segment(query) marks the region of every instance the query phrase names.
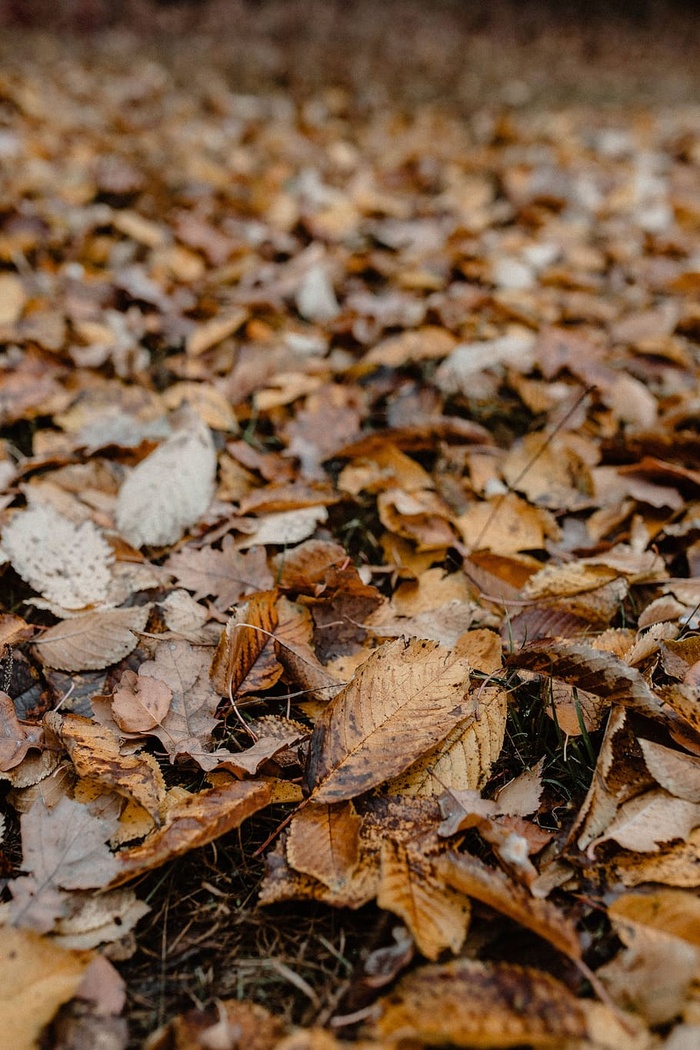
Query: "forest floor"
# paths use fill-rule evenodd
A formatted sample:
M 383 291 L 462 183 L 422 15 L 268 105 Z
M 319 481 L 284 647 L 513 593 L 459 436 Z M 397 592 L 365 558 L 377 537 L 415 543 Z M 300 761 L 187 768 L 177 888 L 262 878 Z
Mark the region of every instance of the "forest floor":
M 0 13 L 0 522 L 0 777 L 1 781 L 0 1030 L 17 1032 L 13 1049 L 236 1048 L 291 1050 L 439 1045 L 691 1050 L 700 1041 L 700 122 L 699 28 L 684 5 L 595 6 L 586 20 L 574 5 L 301 2 L 156 7 L 134 0 L 116 25 L 109 4 L 74 2 L 37 30 L 8 2 Z

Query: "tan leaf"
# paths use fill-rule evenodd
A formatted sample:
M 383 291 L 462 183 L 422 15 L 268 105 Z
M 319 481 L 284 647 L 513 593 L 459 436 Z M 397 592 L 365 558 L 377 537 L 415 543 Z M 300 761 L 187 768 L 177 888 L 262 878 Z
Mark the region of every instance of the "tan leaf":
M 295 870 L 311 876 L 335 891 L 339 890 L 351 877 L 359 862 L 359 835 L 363 820 L 358 815 L 352 802 L 343 802 L 330 806 L 309 804 L 297 813 L 290 824 L 286 841 L 287 859 Z
M 548 974 L 529 968 L 502 963 L 489 963 L 461 959 L 446 964 L 425 966 L 403 978 L 394 990 L 378 1002 L 379 1016 L 373 1027 L 373 1034 L 383 1039 L 407 1041 L 429 1046 L 453 1045 L 467 1050 L 526 1046 L 536 1048 L 555 1048 L 565 1046 L 568 1040 L 581 1040 L 586 1034 L 584 1014 L 578 1002 L 566 986 Z
M 147 871 L 160 866 L 175 857 L 213 841 L 241 824 L 247 818 L 270 803 L 273 793 L 272 782 L 248 782 L 236 780 L 225 786 L 182 797 L 169 809 L 166 825 L 152 833 L 142 844 L 122 851 L 115 857 L 116 869 L 108 888 L 114 888 Z
M 132 652 L 138 643 L 136 632 L 144 632 L 150 611 L 150 605 L 88 613 L 66 620 L 50 628 L 33 641 L 43 662 L 50 667 L 72 671 L 101 669 L 117 662 Z
M 10 921 L 16 926 L 27 926 L 42 933 L 51 930 L 56 920 L 66 913 L 68 905 L 64 890 L 103 887 L 114 875 L 119 865 L 106 844 L 118 825 L 115 815 L 94 815 L 87 807 L 64 796 L 50 808 L 39 798 L 21 818 L 23 857 L 23 870 L 29 873 L 10 881 L 9 888 L 13 898 L 9 908 Z
M 33 502 L 26 510 L 19 512 L 3 527 L 2 538 L 3 546 L 13 566 L 20 576 L 49 601 L 69 611 L 103 602 L 107 597 L 111 581 L 110 566 L 114 559 L 113 550 L 100 531 L 89 520 L 78 524 L 62 516 L 48 503 Z
M 195 329 L 188 337 L 186 343 L 186 351 L 189 356 L 198 357 L 221 342 L 236 331 L 245 321 L 248 315 L 247 310 L 238 308 L 228 312 L 222 313 L 199 325 Z
M 683 753 L 646 739 L 638 739 L 648 770 L 660 786 L 678 798 L 694 803 L 700 803 L 700 758 Z
M 216 454 L 209 428 L 193 413 L 186 427 L 162 444 L 135 468 L 120 489 L 116 510 L 116 521 L 119 532 L 132 546 L 153 545 L 161 546 L 178 541 L 187 529 L 197 522 L 213 498 L 216 467 Z
M 581 949 L 575 929 L 558 909 L 548 901 L 534 898 L 525 889 L 489 867 L 475 857 L 467 854 L 450 853 L 437 860 L 437 873 L 452 887 L 472 898 L 478 900 L 536 933 L 570 958 L 578 961 L 581 957 Z
M 264 591 L 253 595 L 235 609 L 221 635 L 211 666 L 211 681 L 220 696 L 235 696 L 267 648 L 271 646 L 272 636 L 277 626 L 278 616 L 276 604 L 277 591 Z
M 274 582 L 267 563 L 264 547 L 255 547 L 244 554 L 235 548 L 233 538 L 228 534 L 224 539 L 221 550 L 210 547 L 199 549 L 184 548 L 172 554 L 164 565 L 181 586 L 193 592 L 196 600 L 209 596 L 214 597 L 217 608 L 226 609 L 250 592 L 268 590 Z
M 154 757 L 148 754 L 137 755 L 120 753 L 119 741 L 106 726 L 100 725 L 93 720 L 72 714 L 62 715 L 58 712 L 51 712 L 45 716 L 45 723 L 64 745 L 78 776 L 94 780 L 139 804 L 158 822 L 161 803 L 165 796 L 165 786 L 160 769 Z
M 486 549 L 498 554 L 505 555 L 542 548 L 546 537 L 556 538 L 558 530 L 555 519 L 548 511 L 532 506 L 512 492 L 487 502 L 476 503 L 454 520 L 467 548 Z
M 632 892 L 624 893 L 609 906 L 608 913 L 611 919 L 634 922 L 679 937 L 700 948 L 700 899 L 694 894 L 679 889 L 655 888 L 647 892 Z
M 429 750 L 403 773 L 386 784 L 386 791 L 392 794 L 404 794 L 412 796 L 439 796 L 446 790 L 478 789 L 486 783 L 503 747 L 507 719 L 508 699 L 505 691 L 491 686 L 482 689 L 481 683 L 473 683 L 469 694 L 476 700 L 478 717 L 464 725 L 459 724 L 437 745 Z M 463 653 L 460 643 L 457 652 Z M 492 632 L 483 632 L 492 636 Z
M 3 977 L 0 993 L 0 1030 L 6 1033 L 11 1040 L 12 1050 L 36 1050 L 44 1030 L 61 1006 L 75 996 L 85 973 L 93 958 L 90 952 L 68 951 L 34 932 L 9 926 L 0 926 L 0 971 Z
M 615 858 L 615 874 L 625 886 L 632 887 L 647 883 L 659 883 L 671 887 L 691 888 L 700 886 L 700 828 L 695 828 L 689 834 L 686 841 L 667 847 L 661 847 L 657 854 L 640 854 L 635 852 L 621 855 Z
M 124 732 L 133 733 L 147 732 L 162 722 L 167 714 L 172 698 L 172 691 L 163 680 L 125 670 L 112 697 L 112 715 L 119 726 Z
M 467 698 L 470 671 L 467 662 L 434 642 L 417 640 L 407 641 L 400 640 L 383 645 L 362 664 L 355 677 L 330 703 L 317 723 L 312 738 L 305 781 L 316 802 L 332 802 L 355 797 L 407 768 L 420 754 L 440 741 L 458 724 L 473 715 L 476 704 Z
M 544 786 L 542 782 L 542 775 L 544 764 L 543 758 L 531 769 L 525 771 L 498 790 L 494 799 L 500 813 L 515 816 L 527 816 L 534 813 L 538 810 Z
M 593 850 L 606 841 L 613 840 L 624 848 L 640 852 L 655 852 L 661 844 L 677 839 L 685 842 L 690 831 L 700 825 L 700 804 L 677 798 L 661 788 L 631 799 L 622 805 L 601 836 L 590 842 L 589 850 Z
M 14 326 L 21 316 L 28 297 L 21 279 L 17 274 L 10 272 L 5 272 L 0 275 L 0 327 Z
M 386 840 L 381 848 L 381 872 L 377 900 L 378 906 L 396 914 L 404 920 L 422 954 L 434 962 L 446 948 L 457 954 L 465 939 L 470 916 L 469 904 L 462 895 L 444 886 L 436 875 L 434 862 L 409 846 Z

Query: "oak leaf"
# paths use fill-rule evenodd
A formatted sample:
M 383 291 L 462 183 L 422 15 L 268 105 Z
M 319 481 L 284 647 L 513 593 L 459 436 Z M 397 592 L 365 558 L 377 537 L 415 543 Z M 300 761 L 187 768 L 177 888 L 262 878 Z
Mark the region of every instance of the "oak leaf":
M 354 679 L 331 701 L 316 725 L 311 741 L 305 783 L 315 802 L 333 802 L 356 797 L 407 768 L 420 754 L 440 741 L 458 724 L 474 714 L 475 702 L 468 698 L 469 668 L 468 662 L 432 641 L 400 640 L 383 645 L 362 664 Z

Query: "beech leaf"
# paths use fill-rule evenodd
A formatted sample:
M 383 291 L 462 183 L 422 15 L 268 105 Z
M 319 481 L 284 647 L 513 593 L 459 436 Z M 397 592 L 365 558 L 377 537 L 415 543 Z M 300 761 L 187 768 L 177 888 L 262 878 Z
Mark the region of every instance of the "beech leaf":
M 355 797 L 403 771 L 423 752 L 434 746 L 456 726 L 474 714 L 476 701 L 468 698 L 469 668 L 467 661 L 432 640 L 399 640 L 384 644 L 362 664 L 355 677 L 329 704 L 317 722 L 311 740 L 305 783 L 315 802 L 332 802 Z
M 64 621 L 50 628 L 33 641 L 43 662 L 50 667 L 71 671 L 101 669 L 117 662 L 133 651 L 138 643 L 137 633 L 145 630 L 151 606 L 135 606 L 130 608 L 90 612 Z

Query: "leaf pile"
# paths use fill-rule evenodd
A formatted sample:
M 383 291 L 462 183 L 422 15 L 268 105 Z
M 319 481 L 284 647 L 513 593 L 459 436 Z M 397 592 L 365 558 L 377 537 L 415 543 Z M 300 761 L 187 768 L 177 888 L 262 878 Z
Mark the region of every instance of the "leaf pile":
M 365 1046 L 635 1048 L 690 1047 L 700 1028 L 700 617 L 699 343 L 700 147 L 696 108 L 520 107 L 512 79 L 500 105 L 461 111 L 356 85 L 239 93 L 212 64 L 182 84 L 170 63 L 109 36 L 96 57 L 76 49 L 47 69 L 21 48 L 1 76 L 0 331 L 0 540 L 2 553 L 0 775 L 5 787 L 0 914 L 1 1015 L 22 1046 L 139 1045 L 125 1021 L 140 1003 L 134 958 L 165 975 L 168 907 L 160 886 L 190 870 L 207 906 L 170 941 L 187 958 L 254 916 L 263 928 L 339 912 L 356 931 L 355 955 L 330 945 L 338 968 L 328 988 L 310 965 L 269 948 L 261 962 L 306 1003 L 276 1015 L 261 983 L 243 995 L 246 960 L 221 950 L 216 968 L 193 963 L 197 1011 L 181 998 L 150 1016 L 148 1048 L 254 1045 L 262 1050 L 335 1050 L 345 1036 Z M 149 920 L 159 939 L 144 946 L 141 932 Z

